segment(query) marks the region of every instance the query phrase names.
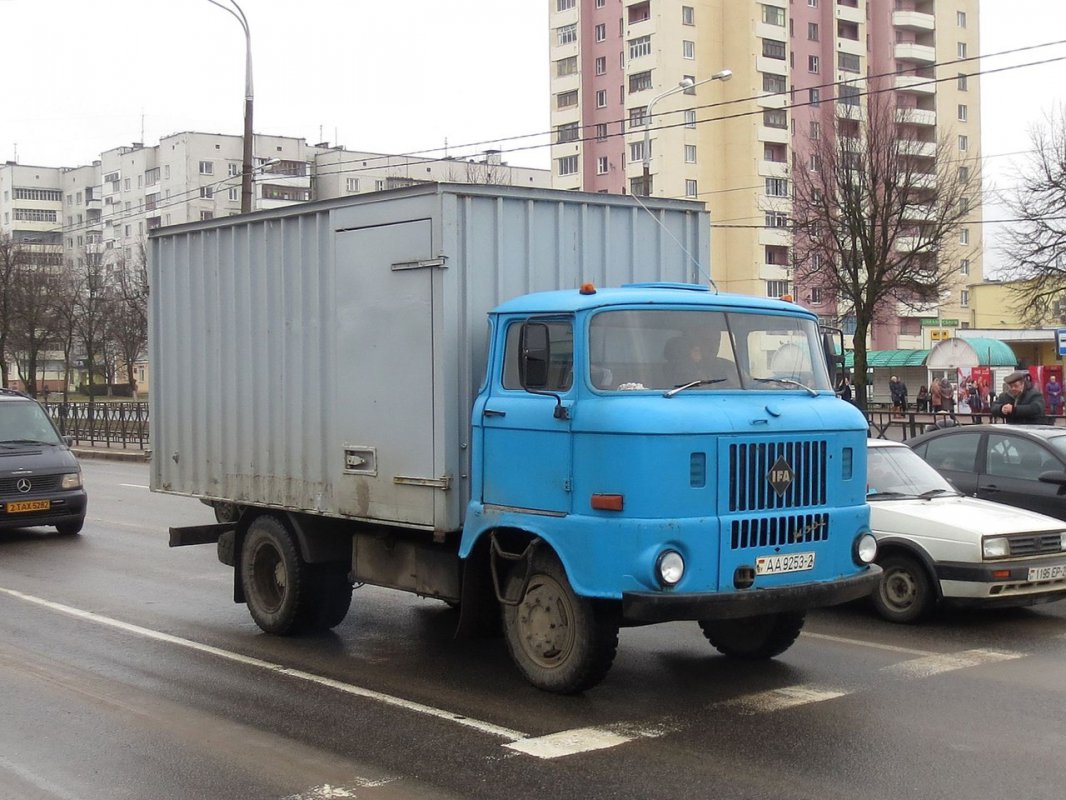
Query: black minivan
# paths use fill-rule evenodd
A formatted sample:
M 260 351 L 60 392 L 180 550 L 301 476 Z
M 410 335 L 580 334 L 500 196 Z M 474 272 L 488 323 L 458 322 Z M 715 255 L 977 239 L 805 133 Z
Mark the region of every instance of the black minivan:
M 53 526 L 62 534 L 71 535 L 79 533 L 84 523 L 87 499 L 82 483 L 81 469 L 69 446 L 69 441 L 61 436 L 46 411 L 31 397 L 10 389 L 0 388 L 0 528 Z

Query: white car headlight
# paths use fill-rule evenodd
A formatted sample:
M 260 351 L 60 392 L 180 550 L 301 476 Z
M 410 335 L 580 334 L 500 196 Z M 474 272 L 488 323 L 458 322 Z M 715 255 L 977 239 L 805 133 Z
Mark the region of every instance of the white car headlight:
M 1060 532 L 1060 549 L 1066 552 L 1066 531 Z
M 994 559 L 1006 557 L 1010 555 L 1010 548 L 1008 539 L 1005 537 L 992 537 L 983 539 L 982 544 L 983 557 L 987 559 Z
M 82 486 L 81 474 L 76 472 L 77 473 L 67 473 L 63 475 L 61 485 L 62 489 L 75 489 Z

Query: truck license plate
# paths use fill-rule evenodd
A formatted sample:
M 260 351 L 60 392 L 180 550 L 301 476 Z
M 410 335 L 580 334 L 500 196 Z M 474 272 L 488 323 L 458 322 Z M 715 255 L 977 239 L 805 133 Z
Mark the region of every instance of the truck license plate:
M 815 565 L 815 552 L 802 552 L 796 553 L 757 557 L 756 562 L 756 575 L 766 575 L 812 570 Z
M 1058 580 L 1066 578 L 1066 564 L 1060 565 L 1051 565 L 1034 568 L 1030 568 L 1028 572 L 1028 582 L 1040 581 Z
M 26 501 L 10 502 L 6 504 L 6 509 L 7 513 L 15 513 L 39 511 L 50 510 L 50 500 L 35 500 L 33 501 Z

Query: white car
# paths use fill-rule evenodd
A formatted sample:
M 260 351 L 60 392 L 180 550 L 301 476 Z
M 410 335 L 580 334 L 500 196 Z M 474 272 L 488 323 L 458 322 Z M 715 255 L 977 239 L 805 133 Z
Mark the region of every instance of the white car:
M 887 620 L 904 623 L 920 620 L 939 600 L 962 605 L 997 607 L 1028 605 L 1066 599 L 1066 522 L 1026 510 L 965 496 L 904 444 L 883 440 L 868 440 L 868 501 L 871 508 L 871 526 L 878 543 L 877 563 L 883 568 L 881 581 L 872 598 L 877 611 Z

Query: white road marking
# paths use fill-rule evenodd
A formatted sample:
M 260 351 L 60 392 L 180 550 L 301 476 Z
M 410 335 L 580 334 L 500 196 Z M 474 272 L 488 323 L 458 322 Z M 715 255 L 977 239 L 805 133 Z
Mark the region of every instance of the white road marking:
M 846 644 L 887 651 L 922 656 L 930 656 L 937 654 L 933 651 L 923 650 L 878 643 L 865 640 L 841 637 L 823 634 L 805 632 L 800 635 L 804 638 L 812 638 L 837 643 Z
M 71 793 L 44 777 L 28 770 L 0 755 L 0 770 L 6 771 L 14 775 L 25 783 L 30 785 L 57 800 L 79 800 L 79 796 Z
M 826 701 L 847 695 L 850 691 L 823 687 L 808 684 L 782 687 L 739 697 L 713 704 L 712 708 L 736 709 L 741 714 L 750 715 L 770 713 L 813 703 Z
M 524 739 L 504 745 L 504 747 L 542 759 L 551 759 L 574 754 L 613 747 L 633 740 L 634 736 L 615 732 L 609 729 L 592 727 L 563 731 L 539 737 Z
M 130 488 L 135 488 L 148 490 L 150 487 L 146 485 L 120 483 L 119 486 Z
M 455 713 L 304 671 L 164 633 L 30 595 L 0 586 L 0 593 L 73 617 L 157 641 L 179 646 L 244 665 L 272 672 L 399 708 L 446 721 L 496 737 L 512 741 L 528 738 L 528 734 Z
M 1021 658 L 1023 653 L 978 649 L 951 654 L 940 654 L 901 662 L 881 668 L 881 672 L 893 675 L 915 678 L 924 678 L 951 671 L 992 663 Z
M 345 798 L 358 798 L 358 789 L 373 788 L 385 785 L 397 779 L 392 778 L 380 780 L 369 780 L 356 777 L 353 781 L 352 785 L 347 787 L 324 784 L 295 795 L 288 796 L 283 800 L 335 800 Z

